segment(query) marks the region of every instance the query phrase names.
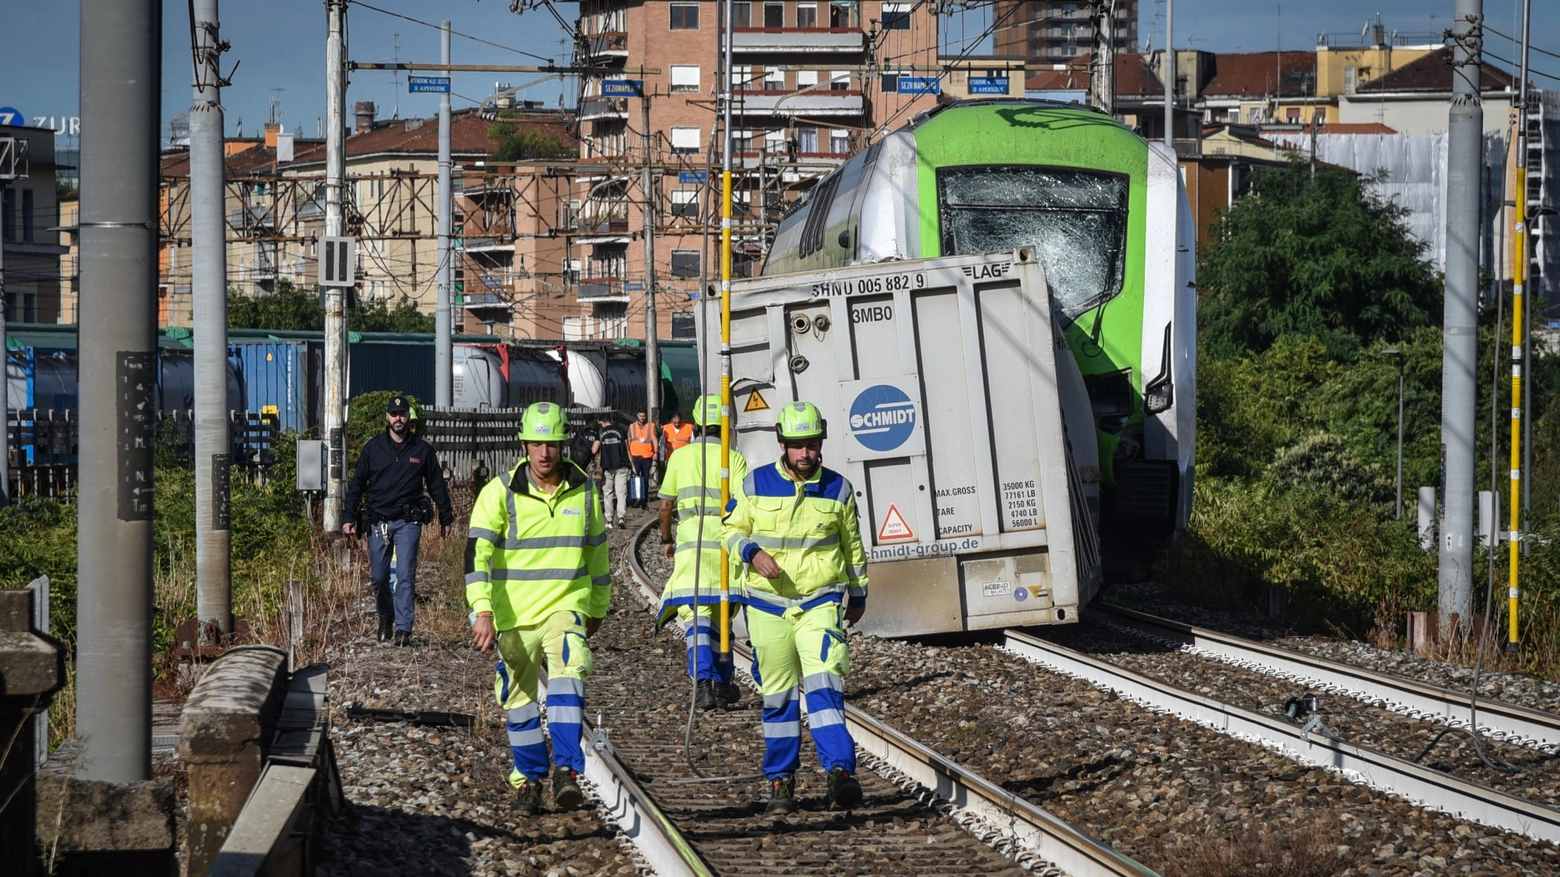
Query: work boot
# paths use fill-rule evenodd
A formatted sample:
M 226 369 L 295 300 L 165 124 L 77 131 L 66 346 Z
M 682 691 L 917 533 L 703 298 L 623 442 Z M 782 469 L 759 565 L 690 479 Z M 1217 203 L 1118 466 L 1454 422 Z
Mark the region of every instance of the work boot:
M 765 809 L 766 814 L 783 815 L 794 813 L 796 809 L 796 805 L 794 797 L 794 778 L 790 776 L 770 780 L 771 797 Z
M 829 808 L 835 810 L 848 810 L 860 804 L 863 796 L 860 784 L 848 771 L 841 767 L 836 767 L 829 770 L 827 777 Z
M 394 621 L 393 616 L 381 615 L 378 618 L 379 623 L 378 630 L 378 641 L 382 643 L 391 641 L 392 635 L 394 631 Z
M 708 679 L 701 679 L 696 681 L 695 702 L 695 708 L 702 711 L 713 710 L 719 705 L 714 680 Z
M 412 635 L 410 631 L 395 630 L 393 642 L 396 647 L 410 647 L 412 644 Z
M 584 795 L 577 781 L 577 775 L 572 769 L 560 766 L 554 771 L 552 779 L 555 808 L 560 811 L 569 811 L 580 807 L 584 802 Z
M 735 707 L 740 703 L 742 696 L 742 687 L 735 682 L 716 682 L 715 684 L 715 694 L 720 706 L 727 709 Z
M 527 778 L 522 778 L 517 790 L 516 798 L 511 806 L 518 816 L 527 817 L 540 813 L 542 809 L 542 790 L 540 781 Z

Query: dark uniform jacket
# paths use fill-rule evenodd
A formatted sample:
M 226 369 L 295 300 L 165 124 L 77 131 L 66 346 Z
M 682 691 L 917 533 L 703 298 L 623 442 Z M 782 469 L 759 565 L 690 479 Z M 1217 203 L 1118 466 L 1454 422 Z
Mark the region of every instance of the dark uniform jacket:
M 631 464 L 629 458 L 626 433 L 619 425 L 613 424 L 599 429 L 598 438 L 600 442 L 599 459 L 603 471 L 629 468 Z
M 354 473 L 348 485 L 346 496 L 345 521 L 356 521 L 362 503 L 366 523 L 372 524 L 380 521 L 415 520 L 413 511 L 423 495 L 424 483 L 438 509 L 440 523 L 447 526 L 453 524 L 454 516 L 442 471 L 436 460 L 433 448 L 424 439 L 410 435 L 402 442 L 393 441 L 388 429 L 367 442 L 359 455 Z

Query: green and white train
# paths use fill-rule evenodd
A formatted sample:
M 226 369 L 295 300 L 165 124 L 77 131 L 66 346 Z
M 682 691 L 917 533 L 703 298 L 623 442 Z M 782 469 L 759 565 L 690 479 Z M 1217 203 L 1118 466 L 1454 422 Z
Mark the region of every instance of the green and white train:
M 1186 526 L 1192 492 L 1195 432 L 1195 227 L 1175 155 L 1091 108 L 1052 102 L 1002 99 L 954 102 L 923 114 L 825 176 L 780 224 L 761 277 L 733 286 L 733 372 L 738 444 L 752 462 L 774 458 L 773 438 L 764 439 L 768 410 L 795 397 L 817 400 L 830 421 L 828 463 L 847 472 L 858 491 L 873 564 L 873 590 L 887 584 L 897 610 L 866 624 L 890 635 L 1073 620 L 1098 587 L 1100 566 L 1127 566 Z M 714 369 L 714 345 L 705 344 L 706 365 Z

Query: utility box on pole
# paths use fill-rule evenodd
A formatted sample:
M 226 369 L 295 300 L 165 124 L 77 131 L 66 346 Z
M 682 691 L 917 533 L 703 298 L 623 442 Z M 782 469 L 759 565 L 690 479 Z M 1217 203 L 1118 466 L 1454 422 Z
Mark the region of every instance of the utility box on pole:
M 319 259 L 319 285 L 325 287 L 351 287 L 355 285 L 355 239 L 348 237 L 324 237 L 322 241 Z

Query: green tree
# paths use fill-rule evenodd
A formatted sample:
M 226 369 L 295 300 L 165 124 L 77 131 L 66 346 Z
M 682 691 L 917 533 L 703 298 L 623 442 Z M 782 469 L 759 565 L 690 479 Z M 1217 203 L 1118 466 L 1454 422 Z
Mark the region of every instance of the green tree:
M 428 333 L 435 331 L 435 315 L 420 310 L 412 300 L 402 297 L 392 309 L 382 300 L 366 305 L 361 305 L 349 311 L 347 316 L 348 328 L 353 331 L 366 332 Z
M 1312 167 L 1297 160 L 1283 168 L 1257 171 L 1249 194 L 1236 202 L 1213 228 L 1213 241 L 1198 267 L 1199 317 L 1204 353 L 1224 359 L 1266 350 L 1282 335 L 1315 336 L 1331 358 L 1348 359 L 1366 345 L 1399 340 L 1418 327 L 1439 323 L 1442 290 L 1430 264 L 1422 258 L 1424 245 L 1412 239 L 1403 220 L 1407 210 L 1373 195 L 1355 174 L 1337 168 Z
M 504 110 L 489 127 L 488 138 L 497 144 L 494 159 L 500 162 L 575 158 L 578 150 L 551 129 L 520 128 L 522 116 L 514 110 Z
M 315 290 L 302 290 L 286 279 L 280 279 L 275 292 L 253 298 L 230 288 L 228 296 L 228 324 L 230 328 L 261 329 L 292 331 L 323 331 L 324 313 Z

